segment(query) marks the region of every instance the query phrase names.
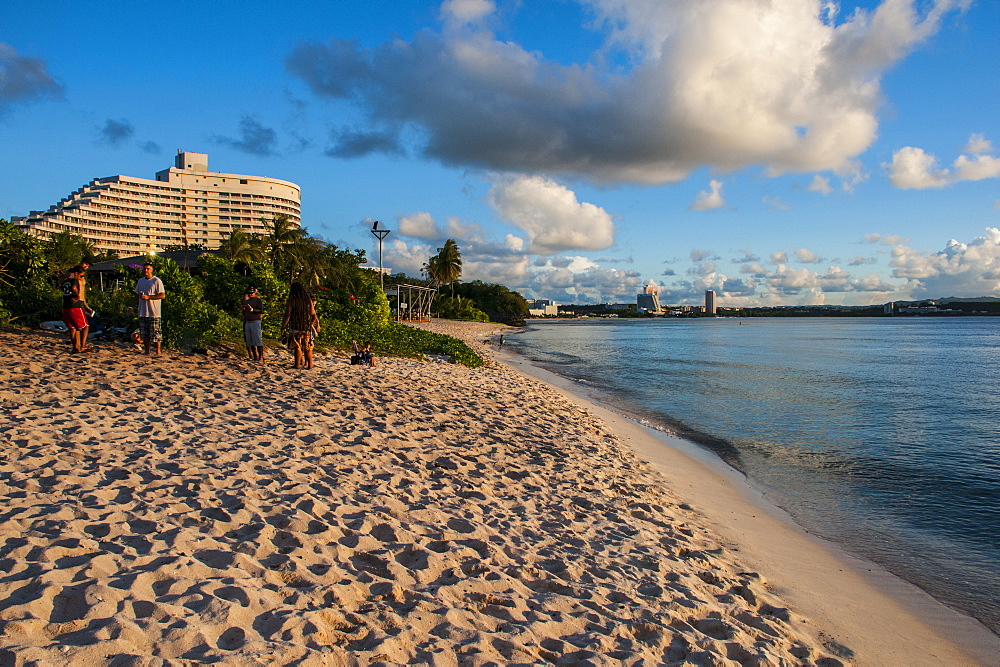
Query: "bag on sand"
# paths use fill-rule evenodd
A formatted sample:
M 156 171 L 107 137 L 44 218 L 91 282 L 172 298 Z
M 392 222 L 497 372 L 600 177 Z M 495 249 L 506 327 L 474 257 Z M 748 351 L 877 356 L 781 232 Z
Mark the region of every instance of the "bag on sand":
M 352 355 L 350 358 L 350 364 L 353 365 L 362 365 L 362 360 L 360 356 L 356 355 Z

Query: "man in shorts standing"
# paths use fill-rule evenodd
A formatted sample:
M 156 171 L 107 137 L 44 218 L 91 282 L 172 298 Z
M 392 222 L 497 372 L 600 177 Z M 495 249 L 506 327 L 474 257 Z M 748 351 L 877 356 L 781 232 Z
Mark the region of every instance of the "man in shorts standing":
M 161 323 L 161 302 L 165 296 L 165 292 L 162 281 L 153 274 L 154 269 L 151 263 L 147 261 L 143 265 L 143 277 L 137 281 L 135 289 L 138 301 L 138 311 L 140 326 L 139 334 L 143 344 L 144 354 L 149 355 L 154 343 L 156 356 L 160 354 L 162 334 Z
M 244 320 L 244 336 L 249 358 L 254 361 L 263 362 L 264 354 L 264 347 L 262 333 L 262 320 L 264 306 L 256 287 L 249 287 L 246 291 L 241 309 Z
M 88 325 L 85 309 L 90 310 L 82 298 L 79 279 L 84 270 L 79 265 L 71 268 L 61 286 L 63 297 L 62 315 L 64 324 L 67 326 L 72 347 L 72 354 L 83 353 Z

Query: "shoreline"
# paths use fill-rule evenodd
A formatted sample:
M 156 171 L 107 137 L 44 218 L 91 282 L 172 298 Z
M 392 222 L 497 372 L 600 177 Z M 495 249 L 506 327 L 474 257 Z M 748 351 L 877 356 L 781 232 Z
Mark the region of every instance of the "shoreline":
M 601 401 L 600 393 L 545 368 L 512 350 L 502 350 L 496 358 L 528 377 L 544 382 L 606 421 L 640 457 L 665 476 L 671 489 L 705 516 L 724 539 L 775 585 L 775 590 L 813 621 L 846 640 L 856 655 L 857 664 L 984 664 L 1000 664 L 1000 638 L 977 620 L 942 603 L 928 593 L 877 564 L 847 552 L 842 546 L 803 530 L 788 513 L 772 504 L 743 473 L 724 461 L 717 453 L 677 436 L 649 427 Z
M 174 661 L 268 664 L 295 662 L 337 665 L 422 662 L 441 665 L 533 662 L 769 664 L 969 664 L 970 659 L 901 612 L 896 636 L 874 637 L 841 620 L 843 609 L 808 606 L 816 571 L 795 580 L 789 563 L 772 564 L 734 537 L 704 503 L 708 484 L 736 497 L 735 484 L 719 475 L 687 473 L 680 453 L 666 465 L 655 454 L 666 448 L 646 429 L 545 381 L 539 381 L 483 341 L 508 326 L 438 322 L 421 326 L 461 338 L 488 358 L 485 368 L 471 369 L 438 360 L 380 359 L 377 368 L 352 367 L 343 355 L 322 357 L 313 371 L 293 371 L 287 354 L 272 355 L 265 367 L 241 359 L 170 353 L 152 359 L 108 343 L 89 355 L 66 355 L 64 336 L 0 330 L 0 564 L 0 660 L 65 664 L 159 664 Z M 726 513 L 737 506 L 718 494 Z M 887 646 L 900 651 L 880 663 Z M 759 536 L 757 524 L 738 528 Z

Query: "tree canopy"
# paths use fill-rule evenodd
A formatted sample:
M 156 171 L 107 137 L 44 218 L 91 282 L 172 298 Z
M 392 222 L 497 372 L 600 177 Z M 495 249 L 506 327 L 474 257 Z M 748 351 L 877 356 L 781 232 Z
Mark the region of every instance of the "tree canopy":
M 460 250 L 456 242 L 452 239 L 447 239 L 443 247 L 438 248 L 438 253 L 430 258 L 425 266 L 425 272 L 431 280 L 435 287 L 450 284 L 452 288 L 452 296 L 454 296 L 454 284 L 462 275 L 462 263 Z

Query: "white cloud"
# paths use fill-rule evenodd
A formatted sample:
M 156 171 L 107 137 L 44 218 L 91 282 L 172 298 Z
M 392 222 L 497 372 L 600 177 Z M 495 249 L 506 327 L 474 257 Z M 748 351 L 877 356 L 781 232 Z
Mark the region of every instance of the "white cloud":
M 441 238 L 441 233 L 433 217 L 428 212 L 419 212 L 399 219 L 399 233 L 403 235 L 418 238 L 433 240 Z
M 986 228 L 984 236 L 975 239 L 968 243 L 963 243 L 953 239 L 948 242 L 943 250 L 935 252 L 923 252 L 901 245 L 893 249 L 890 265 L 894 267 L 893 276 L 911 281 L 912 294 L 917 298 L 1000 296 L 1000 228 Z
M 504 243 L 507 248 L 514 252 L 522 252 L 525 247 L 525 242 L 523 238 L 510 234 L 506 234 Z
M 807 189 L 811 192 L 818 192 L 825 196 L 832 194 L 832 187 L 828 178 L 816 173 Z
M 588 26 L 602 30 L 605 44 L 583 62 L 564 64 L 513 42 L 498 39 L 488 24 L 500 18 L 488 0 L 450 0 L 442 6 L 442 29 L 420 31 L 409 41 L 395 38 L 369 50 L 347 40 L 299 44 L 285 61 L 289 73 L 304 80 L 317 95 L 347 100 L 369 119 L 371 137 L 351 145 L 351 156 L 360 150 L 396 152 L 406 136 L 424 138 L 414 149 L 445 163 L 497 170 L 580 175 L 597 181 L 657 184 L 678 181 L 705 165 L 728 171 L 751 165 L 765 165 L 770 173 L 851 169 L 854 158 L 868 148 L 876 136 L 881 75 L 938 30 L 942 16 L 960 4 L 951 0 L 930 0 L 922 14 L 907 0 L 885 0 L 873 12 L 859 9 L 839 20 L 830 3 L 813 0 L 584 0 L 595 16 Z
M 405 241 L 397 238 L 386 243 L 383 248 L 383 266 L 390 269 L 395 273 L 402 272 L 412 276 L 420 275 L 423 266 L 435 251 L 431 246 L 416 244 L 409 244 Z M 377 253 L 374 256 L 377 264 Z
M 891 163 L 887 165 L 891 184 L 897 188 L 908 189 L 942 188 L 950 183 L 950 175 L 947 170 L 940 169 L 936 158 L 932 155 L 925 153 L 922 149 L 914 147 L 905 147 L 894 153 Z
M 889 246 L 893 246 L 905 243 L 907 243 L 909 239 L 896 235 L 884 235 L 876 233 L 865 235 L 864 242 L 872 244 L 879 244 Z
M 788 262 L 788 258 L 787 253 L 782 251 L 778 251 L 770 254 L 770 262 L 773 264 L 785 264 Z
M 579 202 L 574 192 L 550 179 L 540 176 L 518 176 L 498 177 L 487 196 L 487 200 L 501 218 L 524 230 L 529 236 L 529 252 L 533 254 L 552 254 L 567 250 L 597 250 L 607 248 L 614 244 L 614 224 L 612 218 L 604 209 L 586 202 Z
M 785 203 L 777 196 L 764 196 L 761 201 L 772 210 L 790 210 L 791 206 Z
M 483 230 L 481 226 L 473 222 L 466 222 L 457 217 L 453 216 L 448 219 L 445 231 L 445 236 L 451 238 L 457 238 L 480 241 L 483 240 Z
M 974 181 L 1000 177 L 1000 158 L 986 155 L 976 155 L 970 158 L 964 155 L 960 155 L 956 160 L 954 165 L 956 181 Z
M 966 148 L 973 156 L 959 155 L 954 162 L 951 170 L 939 168 L 937 158 L 919 148 L 905 147 L 894 153 L 892 162 L 884 166 L 888 169 L 891 183 L 896 187 L 904 189 L 917 189 L 940 188 L 962 181 L 975 181 L 1000 177 L 1000 158 L 985 154 L 992 150 L 992 144 L 980 134 L 971 136 Z
M 710 191 L 700 191 L 694 203 L 689 206 L 689 210 L 711 210 L 724 207 L 726 203 L 722 196 L 721 191 L 723 185 L 722 181 L 710 180 Z
M 491 14 L 496 10 L 495 4 L 490 0 L 445 0 L 441 7 L 441 14 L 445 21 L 461 23 L 474 23 Z
M 794 256 L 799 263 L 819 263 L 826 260 L 807 249 L 803 248 L 795 251 Z
M 964 148 L 963 152 L 977 155 L 993 153 L 993 147 L 991 142 L 984 137 L 983 133 L 971 134 L 968 142 Z
M 762 276 L 767 273 L 767 269 L 759 263 L 752 263 L 748 264 L 740 265 L 740 273 Z

